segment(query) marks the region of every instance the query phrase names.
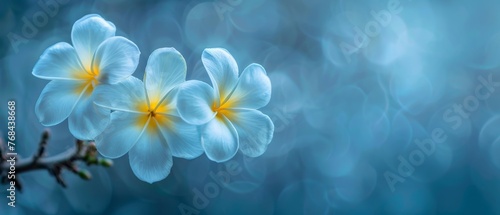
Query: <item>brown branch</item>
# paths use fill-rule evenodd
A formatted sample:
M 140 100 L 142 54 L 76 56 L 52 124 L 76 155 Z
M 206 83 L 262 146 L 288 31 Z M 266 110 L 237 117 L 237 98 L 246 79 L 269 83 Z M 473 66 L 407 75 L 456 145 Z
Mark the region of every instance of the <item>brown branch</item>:
M 75 146 L 64 152 L 51 157 L 46 157 L 45 154 L 46 148 L 50 134 L 48 131 L 44 131 L 37 151 L 32 157 L 19 160 L 16 158 L 15 171 L 16 179 L 14 179 L 17 189 L 21 190 L 21 185 L 19 181 L 18 175 L 27 172 L 46 169 L 62 187 L 68 187 L 61 174 L 63 169 L 66 169 L 81 177 L 83 179 L 87 180 L 91 179 L 91 174 L 86 170 L 80 170 L 77 165 L 78 161 L 84 162 L 87 166 L 94 165 L 99 165 L 107 167 L 113 165 L 111 160 L 99 157 L 94 143 L 77 140 Z M 3 148 L 4 144 L 0 141 L 0 178 L 2 183 L 9 183 L 8 175 L 11 165 L 7 162 L 9 158 L 5 157 Z
M 43 132 L 41 141 L 39 145 L 39 148 L 37 152 L 33 157 L 33 162 L 36 163 L 44 154 L 48 140 L 49 136 L 49 131 L 47 130 Z

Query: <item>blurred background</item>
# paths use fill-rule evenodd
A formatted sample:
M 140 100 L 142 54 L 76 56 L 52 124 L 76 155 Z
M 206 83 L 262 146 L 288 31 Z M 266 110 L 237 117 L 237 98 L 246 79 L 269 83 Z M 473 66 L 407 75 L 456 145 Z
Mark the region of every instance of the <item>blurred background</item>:
M 224 47 L 233 54 L 241 70 L 253 61 L 265 66 L 272 83 L 272 100 L 262 111 L 272 118 L 276 128 L 274 138 L 265 154 L 257 158 L 248 158 L 239 153 L 229 163 L 238 170 L 229 179 L 229 184 L 223 186 L 213 175 L 227 170 L 227 165 L 210 162 L 204 154 L 195 160 L 174 159 L 174 165 L 168 178 L 152 185 L 138 180 L 131 171 L 127 156 L 116 159 L 113 168 L 90 167 L 93 177 L 92 181 L 84 181 L 69 173 L 64 174 L 69 188 L 63 189 L 45 170 L 18 175 L 24 186 L 23 193 L 17 193 L 15 209 L 8 207 L 6 197 L 0 197 L 0 214 L 109 214 L 116 215 L 139 214 L 316 214 L 500 214 L 500 82 L 500 12 L 500 1 L 436 0 L 204 0 L 183 1 L 95 0 L 1 0 L 0 5 L 0 123 L 0 130 L 4 139 L 7 129 L 7 100 L 16 99 L 17 117 L 17 151 L 24 157 L 31 156 L 36 150 L 43 127 L 34 114 L 35 101 L 48 81 L 35 78 L 31 73 L 33 66 L 46 48 L 60 41 L 71 43 L 70 34 L 74 22 L 88 13 L 96 13 L 115 24 L 118 34 L 135 42 L 142 51 L 139 67 L 133 76 L 143 77 L 146 60 L 151 52 L 160 47 L 174 47 L 185 56 L 188 66 L 188 79 L 209 80 L 200 60 L 202 49 L 209 47 Z M 51 128 L 52 134 L 48 147 L 48 155 L 55 155 L 73 146 L 74 142 L 65 122 Z M 23 27 L 27 22 L 36 23 L 35 32 L 24 32 Z M 56 2 L 57 11 L 47 12 L 46 5 Z M 0 195 L 7 196 L 7 185 L 1 185 Z M 426 142 L 422 148 L 416 142 Z

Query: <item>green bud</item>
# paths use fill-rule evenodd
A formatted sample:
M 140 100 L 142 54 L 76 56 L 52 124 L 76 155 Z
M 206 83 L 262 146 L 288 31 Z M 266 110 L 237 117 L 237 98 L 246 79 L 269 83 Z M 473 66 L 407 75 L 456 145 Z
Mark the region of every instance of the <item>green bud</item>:
M 101 158 L 99 158 L 99 164 L 105 167 L 111 167 L 113 165 L 113 161 L 109 159 Z
M 98 160 L 94 157 L 90 156 L 85 156 L 85 158 L 84 158 L 87 164 L 89 165 L 94 164 L 98 164 Z
M 78 174 L 80 177 L 81 178 L 85 180 L 90 180 L 92 178 L 91 173 L 87 170 L 80 170 L 78 173 Z

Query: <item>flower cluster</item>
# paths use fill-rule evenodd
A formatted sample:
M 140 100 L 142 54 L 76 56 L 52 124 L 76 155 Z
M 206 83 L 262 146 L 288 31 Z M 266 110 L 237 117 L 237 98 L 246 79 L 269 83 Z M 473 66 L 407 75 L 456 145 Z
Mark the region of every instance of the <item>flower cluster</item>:
M 204 152 L 211 161 L 222 162 L 229 160 L 240 150 L 243 154 L 253 157 L 262 155 L 273 137 L 274 125 L 268 116 L 257 110 L 269 102 L 271 94 L 271 84 L 264 68 L 257 64 L 250 64 L 239 76 L 237 63 L 227 50 L 219 48 L 204 49 L 202 56 L 202 61 L 212 82 L 212 86 L 200 81 L 192 80 L 186 81 L 187 65 L 182 55 L 175 48 L 161 48 L 154 51 L 149 57 L 142 81 L 132 76 L 138 65 L 140 53 L 139 48 L 131 41 L 123 37 L 115 36 L 116 26 L 98 15 L 91 14 L 84 17 L 75 22 L 71 33 L 72 45 L 62 42 L 49 47 L 42 55 L 33 70 L 33 76 L 51 80 L 43 90 L 36 104 L 36 114 L 41 123 L 46 126 L 56 125 L 68 118 L 69 130 L 76 138 L 84 140 L 95 140 L 97 149 L 104 157 L 117 158 L 129 153 L 129 162 L 134 173 L 139 179 L 151 183 L 164 179 L 169 175 L 173 156 L 188 159 L 196 158 Z

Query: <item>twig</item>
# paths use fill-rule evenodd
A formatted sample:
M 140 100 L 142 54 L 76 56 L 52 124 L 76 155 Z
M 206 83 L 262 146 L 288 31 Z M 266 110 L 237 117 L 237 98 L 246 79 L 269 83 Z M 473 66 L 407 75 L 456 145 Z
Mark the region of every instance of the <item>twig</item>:
M 33 162 L 37 162 L 44 154 L 48 140 L 49 136 L 49 132 L 50 131 L 46 130 L 42 133 L 42 139 L 41 139 L 37 153 L 33 156 Z
M 75 146 L 64 152 L 51 157 L 46 157 L 45 154 L 46 149 L 50 135 L 49 131 L 44 131 L 42 135 L 38 150 L 36 152 L 31 158 L 22 159 L 17 161 L 15 167 L 16 176 L 15 183 L 17 188 L 21 191 L 21 184 L 17 175 L 27 172 L 44 169 L 48 171 L 62 187 L 67 187 L 67 183 L 63 179 L 61 174 L 63 169 L 66 169 L 81 177 L 83 179 L 87 180 L 91 179 L 90 173 L 86 170 L 80 170 L 77 165 L 77 161 L 83 161 L 87 166 L 94 165 L 99 165 L 107 167 L 111 166 L 113 161 L 99 157 L 94 142 L 85 142 L 81 140 L 77 140 Z M 0 139 L 0 177 L 2 183 L 8 183 L 7 174 L 9 172 L 10 164 L 6 162 L 6 159 L 3 152 L 4 143 Z

